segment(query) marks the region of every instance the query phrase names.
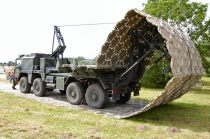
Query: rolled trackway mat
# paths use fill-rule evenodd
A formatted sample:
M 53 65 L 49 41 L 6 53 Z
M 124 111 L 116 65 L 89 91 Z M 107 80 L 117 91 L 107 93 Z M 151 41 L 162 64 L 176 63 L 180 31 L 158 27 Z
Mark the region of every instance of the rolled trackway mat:
M 139 108 L 134 111 L 129 112 L 116 116 L 119 118 L 125 118 L 133 116 L 149 110 L 155 107 L 177 99 L 189 91 L 201 77 L 203 70 L 201 62 L 201 58 L 199 53 L 190 38 L 167 23 L 152 16 L 136 9 L 128 11 L 124 18 L 119 22 L 117 24 L 112 32 L 108 36 L 107 40 L 102 47 L 101 52 L 97 61 L 98 66 L 126 65 L 128 65 L 127 60 L 129 57 L 129 53 L 132 44 L 128 34 L 131 29 L 137 28 L 140 26 L 143 28 L 139 28 L 142 34 L 152 34 L 152 36 L 156 36 L 161 35 L 165 39 L 164 41 L 169 54 L 171 56 L 171 60 L 170 65 L 173 76 L 169 81 L 165 87 L 164 91 L 152 101 L 143 107 Z M 153 31 L 155 28 L 157 31 Z

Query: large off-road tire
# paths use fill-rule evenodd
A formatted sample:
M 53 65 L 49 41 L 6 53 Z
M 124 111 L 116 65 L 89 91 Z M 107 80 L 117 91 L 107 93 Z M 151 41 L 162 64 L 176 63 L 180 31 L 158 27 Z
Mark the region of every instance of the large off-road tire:
M 31 84 L 28 83 L 28 78 L 24 76 L 22 78 L 21 76 L 19 83 L 20 91 L 23 93 L 29 93 L 31 89 Z
M 79 82 L 73 82 L 69 84 L 66 91 L 66 94 L 68 102 L 71 104 L 77 105 L 82 103 L 83 101 L 84 103 L 85 94 L 85 90 L 83 85 Z
M 131 93 L 126 93 L 126 95 L 125 93 L 123 97 L 121 94 L 120 99 L 121 100 L 116 100 L 115 102 L 119 104 L 123 104 L 129 101 L 131 97 Z
M 86 91 L 85 98 L 86 102 L 90 107 L 100 109 L 98 108 L 102 108 L 106 105 L 108 98 L 107 93 L 105 91 L 100 85 L 96 83 L 97 84 L 92 84 L 88 87 Z
M 45 95 L 46 93 L 46 87 L 45 89 L 46 86 L 44 82 L 43 82 L 41 78 L 36 78 L 33 82 L 33 91 L 35 95 L 41 97 Z

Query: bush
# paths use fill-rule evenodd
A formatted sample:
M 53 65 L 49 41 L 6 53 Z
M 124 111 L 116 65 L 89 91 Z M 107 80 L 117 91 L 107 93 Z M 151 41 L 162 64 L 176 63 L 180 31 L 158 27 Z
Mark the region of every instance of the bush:
M 141 81 L 141 85 L 144 87 L 151 88 L 161 88 L 165 87 L 165 86 L 172 76 L 170 73 L 164 73 L 164 67 L 162 62 L 160 63 L 159 63 L 155 65 L 150 68 L 145 70 L 145 72 Z
M 161 56 L 160 53 L 156 52 L 155 52 L 151 59 L 152 62 L 151 63 L 145 70 L 143 77 L 140 81 L 142 86 L 144 87 L 151 88 L 164 88 L 168 81 L 171 79 L 172 75 L 170 72 L 170 61 L 164 59 L 155 64 L 152 64 L 157 59 Z

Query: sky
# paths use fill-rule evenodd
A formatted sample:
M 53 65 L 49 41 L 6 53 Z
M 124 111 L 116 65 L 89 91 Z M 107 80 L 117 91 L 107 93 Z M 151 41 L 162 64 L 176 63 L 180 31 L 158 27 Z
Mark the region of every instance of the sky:
M 98 23 L 116 23 L 122 19 L 128 10 L 135 8 L 143 9 L 142 3 L 146 3 L 147 0 L 87 0 L 89 1 L 81 0 L 12 0 L 0 0 L 0 27 L 1 25 L 0 34 L 0 62 L 14 61 L 19 54 L 42 53 L 51 53 L 52 46 L 53 28 L 54 25 L 66 25 Z M 89 26 L 67 27 L 60 28 L 62 33 L 67 47 L 64 54 L 64 57 L 73 57 L 82 56 L 86 58 L 93 58 L 99 54 L 102 46 L 110 32 L 111 32 L 115 25 L 111 24 L 109 25 Z M 210 3 L 210 0 L 192 0 L 194 1 L 206 3 Z M 210 10 L 208 10 L 208 16 L 210 16 Z

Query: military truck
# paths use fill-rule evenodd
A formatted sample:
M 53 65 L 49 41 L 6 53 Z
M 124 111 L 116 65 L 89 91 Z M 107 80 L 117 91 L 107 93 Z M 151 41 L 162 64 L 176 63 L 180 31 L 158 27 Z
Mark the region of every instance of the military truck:
M 139 82 L 139 77 L 142 72 L 138 71 L 144 68 L 140 64 L 136 66 L 140 61 L 134 64 L 130 69 L 126 69 L 126 67 L 121 65 L 109 66 L 103 66 L 97 67 L 96 65 L 90 66 L 79 66 L 77 60 L 78 59 L 67 58 L 63 58 L 63 54 L 66 47 L 64 40 L 59 27 L 55 26 L 54 28 L 53 47 L 55 38 L 57 38 L 58 44 L 57 49 L 50 54 L 34 53 L 26 55 L 20 55 L 16 60 L 15 76 L 17 81 L 19 81 L 20 91 L 23 93 L 29 93 L 31 89 L 35 95 L 41 97 L 46 95 L 46 91 L 50 91 L 56 89 L 60 90 L 61 94 L 66 94 L 67 99 L 71 104 L 78 105 L 83 103 L 87 103 L 90 107 L 95 108 L 101 108 L 105 106 L 108 101 L 114 101 L 117 103 L 125 103 L 129 100 L 131 96 L 131 92 L 134 92 L 134 95 L 139 95 L 139 91 L 140 87 Z
M 162 59 L 170 63 L 170 67 L 165 67 L 171 72 L 173 76 L 168 82 L 163 92 L 150 102 L 143 104 L 139 107 L 131 107 L 131 111 L 121 112 L 122 109 L 117 108 L 115 117 L 121 118 L 125 118 L 133 116 L 149 110 L 150 109 L 167 103 L 179 98 L 190 90 L 201 77 L 203 72 L 202 62 L 198 51 L 191 40 L 184 33 L 180 32 L 175 28 L 171 26 L 167 23 L 137 9 L 133 9 L 128 11 L 123 19 L 117 23 L 114 29 L 109 34 L 106 41 L 102 47 L 100 54 L 98 57 L 96 66 L 79 66 L 76 59 L 63 58 L 63 54 L 66 47 L 59 28 L 55 26 L 54 31 L 53 48 L 56 35 L 59 45 L 55 51 L 52 51 L 52 54 L 37 54 L 23 55 L 17 58 L 17 64 L 15 72 L 16 76 L 16 80 L 20 82 L 20 88 L 21 92 L 26 93 L 30 91 L 31 87 L 35 95 L 40 96 L 44 96 L 47 90 L 59 89 L 62 93 L 66 93 L 67 98 L 70 103 L 77 105 L 82 103 L 86 103 L 93 108 L 101 108 L 105 106 L 108 100 L 118 103 L 126 103 L 130 98 L 132 91 L 134 95 L 139 95 L 140 86 L 139 81 L 142 77 L 144 71 Z M 105 112 L 110 114 L 113 110 Z M 159 58 L 155 55 L 158 51 Z M 154 77 L 155 80 L 159 79 Z

